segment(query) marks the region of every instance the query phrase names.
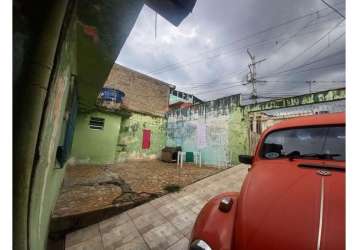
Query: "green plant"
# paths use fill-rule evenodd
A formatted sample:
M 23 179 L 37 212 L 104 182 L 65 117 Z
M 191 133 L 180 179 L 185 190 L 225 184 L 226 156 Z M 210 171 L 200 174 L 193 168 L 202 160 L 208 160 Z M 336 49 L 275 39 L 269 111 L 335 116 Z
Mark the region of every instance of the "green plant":
M 181 188 L 182 187 L 177 184 L 168 184 L 170 185 L 166 185 L 164 188 L 164 190 L 170 193 L 175 192 L 181 191 L 180 190 Z

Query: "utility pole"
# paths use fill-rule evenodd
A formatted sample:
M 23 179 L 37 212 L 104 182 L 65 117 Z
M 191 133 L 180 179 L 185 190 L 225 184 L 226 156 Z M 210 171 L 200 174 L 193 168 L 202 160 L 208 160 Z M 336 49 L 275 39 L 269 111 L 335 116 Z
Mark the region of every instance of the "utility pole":
M 266 58 L 258 61 L 255 60 L 255 56 L 254 55 L 250 53 L 249 49 L 247 49 L 247 52 L 251 60 L 251 63 L 248 65 L 249 69 L 250 73 L 249 71 L 247 82 L 252 84 L 252 94 L 251 98 L 254 99 L 256 104 L 257 96 L 256 83 L 259 82 L 267 82 L 265 81 L 257 80 L 256 75 L 256 64 L 260 63 L 266 60 Z
M 308 83 L 309 89 L 309 94 L 312 94 L 312 83 L 316 83 L 316 81 L 314 80 L 309 80 L 305 82 Z

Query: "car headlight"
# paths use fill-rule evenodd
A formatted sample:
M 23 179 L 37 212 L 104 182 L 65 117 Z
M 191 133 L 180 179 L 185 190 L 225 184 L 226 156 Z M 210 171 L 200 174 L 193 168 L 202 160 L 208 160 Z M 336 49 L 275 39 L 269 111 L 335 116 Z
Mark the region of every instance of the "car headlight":
M 201 240 L 196 240 L 191 243 L 190 248 L 189 250 L 212 250 L 212 249 L 205 241 Z

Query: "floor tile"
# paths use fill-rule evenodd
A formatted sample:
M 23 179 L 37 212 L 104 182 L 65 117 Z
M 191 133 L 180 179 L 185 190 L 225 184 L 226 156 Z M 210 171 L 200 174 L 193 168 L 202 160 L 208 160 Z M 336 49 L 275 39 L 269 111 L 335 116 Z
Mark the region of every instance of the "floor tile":
M 150 249 L 142 238 L 143 237 L 137 237 L 131 241 L 130 242 L 125 244 L 120 247 L 118 247 L 114 250 L 148 250 Z
M 108 232 L 102 233 L 102 237 L 103 243 L 105 249 L 115 249 L 121 247 L 126 244 L 138 237 L 140 237 L 140 235 L 132 221 L 129 221 L 125 223 L 113 228 Z
M 175 227 L 168 222 L 167 222 L 151 230 L 143 235 L 144 240 L 145 240 L 151 249 L 159 250 L 168 248 L 170 246 L 185 236 L 179 233 Z
M 66 248 L 67 248 L 71 246 L 76 245 L 79 243 L 92 239 L 100 236 L 98 223 L 93 225 L 85 228 L 84 228 L 66 235 Z
M 189 240 L 187 238 L 183 238 L 177 242 L 173 245 L 166 250 L 187 250 L 188 248 Z
M 155 227 L 160 225 L 166 222 L 166 220 L 164 216 L 160 214 L 158 210 L 155 210 L 150 212 L 136 218 L 133 221 L 139 233 L 143 234 L 147 232 Z

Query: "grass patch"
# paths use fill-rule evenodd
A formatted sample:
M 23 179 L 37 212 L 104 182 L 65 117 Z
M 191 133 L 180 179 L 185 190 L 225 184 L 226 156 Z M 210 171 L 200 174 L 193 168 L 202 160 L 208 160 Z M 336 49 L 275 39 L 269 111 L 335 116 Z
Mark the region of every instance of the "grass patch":
M 175 192 L 177 192 L 181 190 L 181 186 L 180 186 L 176 184 L 168 184 L 170 185 L 166 185 L 164 188 L 164 190 L 170 193 Z

